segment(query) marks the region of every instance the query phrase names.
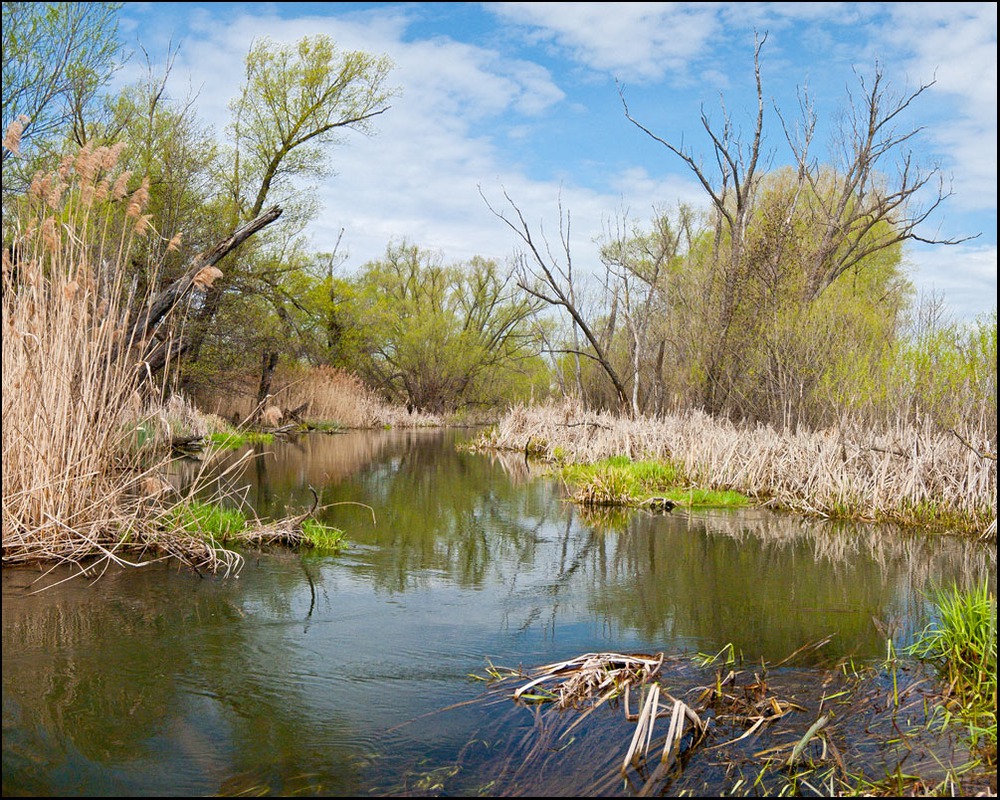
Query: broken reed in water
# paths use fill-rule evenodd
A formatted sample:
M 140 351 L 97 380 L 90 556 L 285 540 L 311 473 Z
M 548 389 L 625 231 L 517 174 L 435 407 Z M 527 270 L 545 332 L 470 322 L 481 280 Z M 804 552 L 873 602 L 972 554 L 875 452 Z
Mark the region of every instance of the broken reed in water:
M 547 796 L 546 782 L 558 781 L 560 760 L 590 783 L 574 786 L 579 797 L 621 795 L 623 782 L 630 796 L 662 796 L 669 788 L 673 794 L 699 796 L 712 782 L 725 782 L 729 796 L 820 794 L 827 796 L 962 796 L 995 779 L 995 739 L 992 759 L 981 760 L 955 740 L 963 735 L 957 726 L 946 730 L 938 724 L 938 712 L 948 703 L 947 686 L 943 694 L 930 692 L 919 673 L 903 678 L 887 698 L 884 666 L 859 667 L 850 661 L 834 664 L 817 674 L 812 667 L 805 674 L 793 665 L 799 656 L 813 657 L 832 637 L 805 644 L 778 663 L 745 662 L 730 644 L 714 656 L 589 653 L 528 671 L 490 668 L 490 689 L 482 698 L 488 701 L 500 695 L 536 709 L 533 735 L 517 736 L 506 759 L 499 757 L 499 780 L 513 781 L 520 793 Z M 621 728 L 613 719 L 620 708 L 633 729 L 624 728 L 619 748 L 607 733 Z M 632 692 L 639 694 L 635 713 L 630 709 Z M 599 708 L 613 715 L 594 716 Z M 596 736 L 595 751 L 586 742 Z

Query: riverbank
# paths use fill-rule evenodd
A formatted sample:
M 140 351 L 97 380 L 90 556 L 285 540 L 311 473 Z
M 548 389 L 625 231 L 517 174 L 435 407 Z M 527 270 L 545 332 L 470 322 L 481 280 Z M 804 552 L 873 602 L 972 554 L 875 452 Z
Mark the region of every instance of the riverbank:
M 847 423 L 834 430 L 779 432 L 765 426 L 739 425 L 695 412 L 633 419 L 604 412 L 586 411 L 571 401 L 553 404 L 515 407 L 473 442 L 474 449 L 516 451 L 558 468 L 568 464 L 591 464 L 614 457 L 658 461 L 672 465 L 688 484 L 702 489 L 737 492 L 758 503 L 820 517 L 920 526 L 938 532 L 996 540 L 997 455 L 988 451 L 989 444 L 968 442 L 952 431 L 900 425 L 882 432 Z

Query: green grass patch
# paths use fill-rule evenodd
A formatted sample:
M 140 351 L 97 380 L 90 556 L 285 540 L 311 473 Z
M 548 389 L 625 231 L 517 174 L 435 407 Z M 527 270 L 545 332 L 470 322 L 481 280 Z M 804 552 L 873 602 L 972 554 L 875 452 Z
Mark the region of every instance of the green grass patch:
M 291 533 L 283 533 L 282 522 L 265 525 L 259 523 L 251 524 L 245 514 L 238 510 L 200 501 L 194 501 L 176 505 L 167 511 L 163 519 L 169 530 L 182 531 L 195 536 L 211 539 L 220 544 L 244 544 L 253 546 L 263 543 L 279 543 L 325 553 L 339 551 L 346 546 L 345 534 L 342 530 L 310 518 L 303 520 L 299 528 L 287 528 Z
M 948 724 L 953 713 L 968 726 L 973 743 L 984 755 L 988 763 L 996 764 L 997 730 L 996 716 L 997 702 L 997 613 L 996 598 L 985 584 L 967 593 L 959 590 L 941 591 L 936 598 L 937 618 L 920 633 L 910 648 L 911 654 L 936 666 L 942 682 L 955 702 L 946 704 L 944 723 Z
M 651 498 L 662 497 L 687 507 L 740 507 L 749 504 L 749 499 L 738 492 L 695 488 L 690 485 L 682 467 L 674 462 L 649 460 L 636 461 L 620 456 L 606 459 L 590 464 L 569 464 L 557 468 L 556 472 L 569 488 L 578 502 L 590 505 L 631 506 L 640 505 Z
M 302 526 L 302 534 L 309 546 L 320 551 L 340 551 L 346 544 L 344 531 L 310 518 L 303 521 Z
M 213 504 L 196 501 L 176 505 L 167 512 L 165 519 L 166 524 L 173 529 L 179 529 L 195 535 L 210 535 L 221 542 L 236 538 L 247 526 L 247 517 L 240 511 Z
M 233 449 L 250 444 L 271 444 L 274 440 L 274 434 L 255 431 L 228 431 L 209 434 L 208 439 L 212 446 L 224 449 Z
M 328 421 L 322 421 L 310 422 L 308 426 L 311 430 L 327 433 L 335 433 L 347 431 L 347 428 L 338 422 L 326 420 Z

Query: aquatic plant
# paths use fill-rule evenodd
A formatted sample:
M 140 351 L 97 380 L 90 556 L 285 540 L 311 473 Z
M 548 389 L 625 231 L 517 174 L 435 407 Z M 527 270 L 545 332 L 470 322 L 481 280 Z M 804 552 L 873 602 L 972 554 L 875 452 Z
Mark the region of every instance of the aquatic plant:
M 632 462 L 669 464 L 683 485 L 739 493 L 751 499 L 812 516 L 899 523 L 996 539 L 997 469 L 995 441 L 983 436 L 971 439 L 955 430 L 941 430 L 928 421 L 902 421 L 879 429 L 845 417 L 837 427 L 823 430 L 778 431 L 765 425 L 738 424 L 695 411 L 636 418 L 583 409 L 578 402 L 568 401 L 558 404 L 513 406 L 503 418 L 471 444 L 469 449 L 520 451 L 562 467 L 598 464 L 610 458 L 625 458 Z
M 967 724 L 972 741 L 982 752 L 988 763 L 996 764 L 997 732 L 997 610 L 996 599 L 985 583 L 970 591 L 961 591 L 957 587 L 939 592 L 936 598 L 937 618 L 920 633 L 910 648 L 911 654 L 936 666 L 939 672 L 946 702 L 942 710 L 942 724 L 948 724 L 953 716 Z
M 208 436 L 208 441 L 215 447 L 226 449 L 235 449 L 245 445 L 258 444 L 272 444 L 275 438 L 273 433 L 249 430 L 229 430 L 213 433 Z
M 29 191 L 12 206 L 14 240 L 3 252 L 2 444 L 3 472 L 3 564 L 42 560 L 70 562 L 86 569 L 108 561 L 125 564 L 127 551 L 177 555 L 214 569 L 233 567 L 236 557 L 197 545 L 189 552 L 190 540 L 165 538 L 155 524 L 157 501 L 146 489 L 158 484 L 170 452 L 156 452 L 163 390 L 140 365 L 138 323 L 149 298 L 137 296 L 126 269 L 139 249 L 164 253 L 176 248 L 176 238 L 162 241 L 145 212 L 150 186 L 120 167 L 121 146 L 86 147 L 66 156 L 55 171 L 37 174 Z M 152 266 L 144 279 L 152 286 L 158 279 Z
M 678 505 L 693 507 L 739 507 L 747 504 L 750 500 L 737 492 L 693 487 L 687 481 L 682 470 L 671 460 L 651 460 L 633 461 L 628 457 L 614 456 L 592 464 L 572 463 L 559 466 L 553 470 L 571 490 L 574 501 L 586 506 L 613 506 L 642 507 L 652 510 L 669 510 Z

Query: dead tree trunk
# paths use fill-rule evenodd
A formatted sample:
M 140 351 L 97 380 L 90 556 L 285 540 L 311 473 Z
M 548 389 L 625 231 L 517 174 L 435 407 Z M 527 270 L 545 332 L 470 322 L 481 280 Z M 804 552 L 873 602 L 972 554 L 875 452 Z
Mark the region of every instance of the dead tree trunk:
M 127 339 L 140 352 L 140 369 L 153 375 L 165 366 L 170 357 L 175 357 L 186 349 L 183 342 L 166 343 L 155 339 L 154 335 L 161 323 L 195 290 L 205 291 L 221 273 L 215 266 L 220 260 L 259 231 L 276 220 L 282 214 L 282 208 L 275 206 L 239 228 L 231 235 L 208 250 L 195 256 L 184 274 L 158 293 L 147 306 L 136 314 L 129 327 Z

